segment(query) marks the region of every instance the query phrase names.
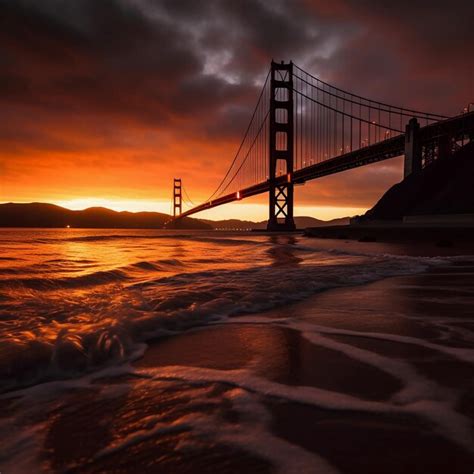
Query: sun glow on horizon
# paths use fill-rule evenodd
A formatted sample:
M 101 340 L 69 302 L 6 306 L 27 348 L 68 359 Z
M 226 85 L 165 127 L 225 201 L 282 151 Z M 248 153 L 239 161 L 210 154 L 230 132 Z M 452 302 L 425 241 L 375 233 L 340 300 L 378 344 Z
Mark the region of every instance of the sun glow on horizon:
M 168 214 L 172 211 L 171 206 L 171 201 L 157 200 L 131 199 L 119 199 L 97 198 L 90 197 L 92 198 L 77 198 L 66 200 L 52 200 L 47 202 L 72 210 L 82 210 L 93 207 L 102 207 L 116 211 L 143 212 L 143 211 L 154 212 L 158 212 Z
M 238 201 L 201 212 L 191 217 L 214 220 L 237 219 L 257 222 L 267 220 L 268 218 L 268 204 Z M 342 217 L 350 217 L 364 213 L 368 208 L 356 207 L 320 206 L 302 205 L 294 205 L 294 216 L 305 216 L 312 217 L 323 220 L 329 220 Z
M 102 207 L 119 212 L 123 211 L 136 212 L 157 212 L 170 215 L 172 212 L 171 201 L 159 200 L 135 199 L 91 198 L 78 198 L 57 200 L 53 199 L 43 199 L 35 201 L 54 204 L 72 210 L 82 210 L 93 207 Z M 191 217 L 201 219 L 218 220 L 235 219 L 258 222 L 268 219 L 268 205 L 264 203 L 255 203 L 239 201 L 195 214 Z M 325 220 L 362 214 L 366 211 L 366 208 L 357 207 L 323 206 L 300 205 L 295 207 L 294 216 L 307 216 Z

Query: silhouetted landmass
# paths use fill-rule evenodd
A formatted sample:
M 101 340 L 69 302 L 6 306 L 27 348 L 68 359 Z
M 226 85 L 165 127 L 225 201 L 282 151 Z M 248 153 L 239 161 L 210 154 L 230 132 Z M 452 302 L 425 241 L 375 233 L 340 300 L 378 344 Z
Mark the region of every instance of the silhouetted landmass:
M 45 203 L 9 203 L 0 205 L 0 227 L 27 227 L 50 228 L 63 228 L 69 226 L 73 228 L 162 228 L 166 222 L 170 219 L 170 215 L 154 212 L 129 212 L 125 211 L 119 212 L 100 207 L 94 207 L 78 211 L 71 210 L 56 205 Z M 190 218 L 183 218 L 173 223 L 169 228 L 178 229 L 201 229 L 205 230 L 216 229 L 266 229 L 266 221 L 259 222 L 243 221 L 236 219 L 216 221 Z M 310 217 L 295 217 L 296 228 L 303 228 L 311 226 L 317 226 L 343 224 L 348 222 L 349 218 L 336 219 L 332 221 L 324 221 Z
M 383 196 L 372 209 L 365 214 L 364 218 L 376 220 L 401 220 L 404 216 L 427 215 L 474 214 L 474 143 L 469 143 L 448 159 L 436 161 L 424 170 L 422 174 L 409 176 L 401 182 L 391 187 Z
M 155 212 L 119 212 L 99 207 L 94 207 L 79 211 L 71 210 L 53 204 L 41 203 L 9 203 L 0 205 L 0 227 L 28 227 L 51 228 L 63 228 L 69 226 L 73 228 L 162 228 L 165 222 L 170 219 L 168 215 Z M 175 228 L 202 229 L 212 229 L 210 225 L 197 219 L 185 218 L 176 223 Z
M 265 230 L 267 226 L 267 221 L 256 222 L 244 220 L 232 219 L 222 220 L 217 221 L 207 220 L 202 221 L 211 225 L 215 229 L 260 229 Z M 338 218 L 328 221 L 321 220 L 316 218 L 305 216 L 294 217 L 295 224 L 298 229 L 303 229 L 307 227 L 316 227 L 332 225 L 341 225 L 348 224 L 350 219 L 349 217 Z
M 313 227 L 306 230 L 307 235 L 320 238 L 355 239 L 364 242 L 421 242 L 441 247 L 450 247 L 454 246 L 464 249 L 466 254 L 472 253 L 474 246 L 474 226 L 473 222 L 474 208 L 474 143 L 468 143 L 451 157 L 443 160 L 436 161 L 424 169 L 423 173 L 409 176 L 389 189 L 371 210 L 356 220 L 355 225 L 322 227 L 317 228 Z

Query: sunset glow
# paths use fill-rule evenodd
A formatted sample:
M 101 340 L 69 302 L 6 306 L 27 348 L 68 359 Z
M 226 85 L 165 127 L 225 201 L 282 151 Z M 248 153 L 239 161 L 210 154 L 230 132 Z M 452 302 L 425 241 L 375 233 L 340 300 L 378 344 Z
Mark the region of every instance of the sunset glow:
M 158 212 L 166 214 L 170 214 L 170 201 L 128 200 L 118 200 L 102 198 L 76 198 L 78 199 L 64 200 L 47 199 L 44 201 L 54 204 L 73 210 L 82 210 L 93 207 L 103 207 L 119 212 L 123 211 L 138 212 Z M 223 220 L 231 218 L 236 219 L 258 221 L 264 221 L 267 217 L 268 209 L 266 205 L 257 203 L 245 202 L 240 201 L 215 208 L 200 213 L 196 216 L 204 219 L 219 220 Z M 325 220 L 356 215 L 364 213 L 367 208 L 357 207 L 306 206 L 295 206 L 295 213 L 299 216 L 316 216 L 320 219 Z
M 104 207 L 119 212 L 123 211 L 138 212 L 146 211 L 147 212 L 157 212 L 169 214 L 170 212 L 170 201 L 127 200 L 120 200 L 101 198 L 77 198 L 77 199 L 58 201 L 49 201 L 55 204 L 73 210 L 82 210 L 93 207 Z
M 180 176 L 192 201 L 199 204 L 213 192 L 234 157 L 272 58 L 294 60 L 322 79 L 367 96 L 448 114 L 456 112 L 454 105 L 463 106 L 470 88 L 469 74 L 456 74 L 456 83 L 452 83 L 452 70 L 469 67 L 458 47 L 449 45 L 450 65 L 445 67 L 439 62 L 440 48 L 434 54 L 427 31 L 416 40 L 416 50 L 396 41 L 386 32 L 400 28 L 396 13 L 382 17 L 367 16 L 359 6 L 339 0 L 330 7 L 317 2 L 298 2 L 291 8 L 292 22 L 283 13 L 262 5 L 256 6 L 257 28 L 244 20 L 247 14 L 236 5 L 227 10 L 208 4 L 188 17 L 169 6 L 155 6 L 147 2 L 112 2 L 107 9 L 87 1 L 87 12 L 72 19 L 66 4 L 58 4 L 51 11 L 40 2 L 11 4 L 2 12 L 6 21 L 0 33 L 5 60 L 0 74 L 5 85 L 0 93 L 2 127 L 0 131 L 0 202 L 52 202 L 74 209 L 101 205 L 117 210 L 170 212 L 172 178 Z M 402 171 L 400 159 L 314 181 L 298 189 L 295 203 L 299 211 L 321 218 L 338 217 L 371 207 L 388 186 L 400 180 Z M 257 200 L 233 209 L 236 218 L 266 219 L 268 212 L 264 200 Z M 408 42 L 419 26 L 405 23 L 405 34 L 396 37 Z M 209 213 L 214 218 L 229 217 L 225 209 Z M 212 39 L 215 31 L 227 31 L 216 44 Z M 314 43 L 318 30 L 324 31 L 324 40 Z M 384 51 L 378 50 L 379 39 L 383 37 Z M 381 59 L 391 55 L 390 67 Z M 90 13 L 95 19 L 91 24 L 85 20 Z M 421 87 L 430 78 L 430 89 Z M 16 30 L 24 22 L 29 29 Z M 207 21 L 194 21 L 200 16 Z
M 474 65 L 472 58 L 474 1 L 269 0 L 0 0 L 0 399 L 0 474 L 118 473 L 225 474 L 474 474 L 473 388 L 474 342 Z

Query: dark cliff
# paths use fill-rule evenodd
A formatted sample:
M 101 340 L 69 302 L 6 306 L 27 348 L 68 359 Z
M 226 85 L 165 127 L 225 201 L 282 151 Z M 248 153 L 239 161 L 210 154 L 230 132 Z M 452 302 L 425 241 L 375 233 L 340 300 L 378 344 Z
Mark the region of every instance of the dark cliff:
M 409 176 L 401 182 L 391 187 L 382 197 L 373 208 L 368 211 L 363 218 L 378 220 L 399 220 L 405 216 L 418 215 L 474 214 L 474 143 L 471 142 L 447 159 L 437 161 L 425 169 L 422 174 Z

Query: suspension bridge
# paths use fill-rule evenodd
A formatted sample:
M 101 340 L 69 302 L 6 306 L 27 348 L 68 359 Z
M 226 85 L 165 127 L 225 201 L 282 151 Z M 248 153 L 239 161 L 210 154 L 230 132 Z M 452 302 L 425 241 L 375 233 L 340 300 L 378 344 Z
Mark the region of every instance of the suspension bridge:
M 252 115 L 239 147 L 225 175 L 209 198 L 197 205 L 190 200 L 180 178 L 174 179 L 173 200 L 173 221 L 228 203 L 269 192 L 269 209 L 268 230 L 295 230 L 293 216 L 294 186 L 314 179 L 399 156 L 404 155 L 404 176 L 420 172 L 435 160 L 448 158 L 474 138 L 474 113 L 467 109 L 460 115 L 453 117 L 391 105 L 360 96 L 333 86 L 305 71 L 292 62 L 288 63 L 272 61 Z M 183 211 L 183 202 L 189 203 L 189 208 Z

